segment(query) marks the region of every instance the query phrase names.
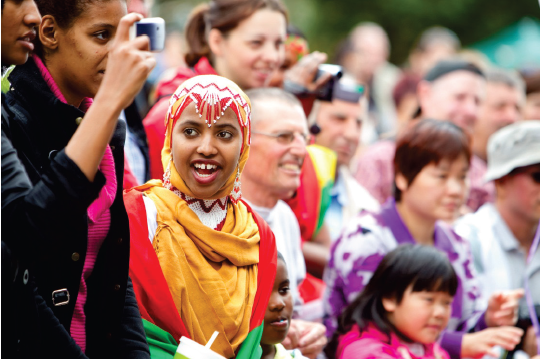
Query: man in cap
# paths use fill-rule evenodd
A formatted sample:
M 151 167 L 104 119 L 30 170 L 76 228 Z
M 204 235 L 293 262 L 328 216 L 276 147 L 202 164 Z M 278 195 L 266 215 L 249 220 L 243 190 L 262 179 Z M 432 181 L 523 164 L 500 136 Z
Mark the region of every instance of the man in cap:
M 337 240 L 343 226 L 363 209 L 374 211 L 379 208 L 379 203 L 370 195 L 368 191 L 359 184 L 350 172 L 349 167 L 353 156 L 356 152 L 361 136 L 363 122 L 367 115 L 368 109 L 368 101 L 364 94 L 363 87 L 351 79 L 343 78 L 338 83 L 332 101 L 317 101 L 310 115 L 310 122 L 318 127 L 315 137 L 315 144 L 331 149 L 337 154 L 337 161 L 334 184 L 330 192 L 331 196 L 330 204 L 324 218 L 325 223 L 330 233 L 331 241 Z
M 451 121 L 466 131 L 472 133 L 478 116 L 485 89 L 485 81 L 483 72 L 474 64 L 460 60 L 444 60 L 436 64 L 424 77 L 422 81 L 418 84 L 417 93 L 419 105 L 415 118 L 427 118 Z M 383 203 L 392 195 L 393 177 L 393 158 L 395 150 L 395 141 L 380 141 L 362 155 L 357 164 L 355 177 L 373 196 Z M 473 194 L 477 191 L 485 192 L 483 183 L 473 177 L 471 185 L 471 198 L 478 198 Z M 471 162 L 472 168 L 479 159 L 474 155 Z M 471 207 L 476 207 L 477 203 L 471 203 Z
M 538 229 L 540 218 L 540 121 L 532 120 L 515 123 L 499 130 L 490 138 L 487 149 L 488 169 L 485 177 L 485 181 L 494 181 L 496 190 L 495 203 L 485 203 L 476 213 L 467 215 L 456 223 L 456 230 L 462 237 L 470 240 L 475 264 L 479 274 L 483 297 L 487 298 L 495 292 L 525 288 L 531 305 L 527 306 L 525 298 L 520 305 L 518 324 L 526 330 L 531 326 L 531 315 L 537 316 L 540 312 L 540 251 L 538 247 Z M 524 340 L 524 349 L 530 344 L 530 329 Z

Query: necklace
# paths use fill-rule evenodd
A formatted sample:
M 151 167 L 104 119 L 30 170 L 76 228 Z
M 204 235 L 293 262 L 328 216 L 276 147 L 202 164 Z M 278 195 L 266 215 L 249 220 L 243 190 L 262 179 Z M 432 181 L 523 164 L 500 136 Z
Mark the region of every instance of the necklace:
M 174 189 L 174 193 L 176 194 L 186 202 L 191 210 L 196 214 L 203 224 L 212 229 L 219 230 L 225 220 L 227 213 L 227 205 L 228 197 L 212 200 L 204 200 L 188 196 L 177 189 Z

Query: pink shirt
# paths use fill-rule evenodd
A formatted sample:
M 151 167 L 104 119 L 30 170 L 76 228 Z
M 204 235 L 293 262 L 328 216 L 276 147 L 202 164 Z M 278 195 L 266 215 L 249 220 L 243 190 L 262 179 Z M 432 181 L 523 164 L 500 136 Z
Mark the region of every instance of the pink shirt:
M 388 359 L 392 358 L 409 359 L 449 359 L 448 354 L 436 343 L 425 345 L 414 343 L 411 344 L 403 342 L 392 332 L 389 341 L 386 335 L 377 329 L 374 325 L 370 325 L 366 330 L 360 333 L 357 325 L 354 325 L 352 329 L 346 334 L 341 336 L 336 355 L 336 359 Z M 423 354 L 415 353 L 415 346 L 422 349 Z
M 355 177 L 362 186 L 367 189 L 374 198 L 378 200 L 380 204 L 384 204 L 388 198 L 392 196 L 394 176 L 393 162 L 396 148 L 395 142 L 388 140 L 382 140 L 370 146 L 362 155 L 358 160 L 357 164 Z
M 87 286 L 86 282 L 91 274 L 100 248 L 109 231 L 111 218 L 109 209 L 114 201 L 117 188 L 117 184 L 114 161 L 111 149 L 108 145 L 98 169 L 102 172 L 106 180 L 105 186 L 101 190 L 98 197 L 89 207 L 87 211 L 88 217 L 88 233 L 87 250 L 77 298 L 70 328 L 70 334 L 84 353 L 86 346 L 86 332 L 85 327 L 86 319 L 84 308 L 87 298 Z M 55 96 L 64 103 L 68 103 L 67 102 L 48 70 L 39 57 L 34 54 L 33 58 L 44 79 Z M 92 99 L 86 97 L 80 105 L 80 109 L 85 113 L 92 103 Z

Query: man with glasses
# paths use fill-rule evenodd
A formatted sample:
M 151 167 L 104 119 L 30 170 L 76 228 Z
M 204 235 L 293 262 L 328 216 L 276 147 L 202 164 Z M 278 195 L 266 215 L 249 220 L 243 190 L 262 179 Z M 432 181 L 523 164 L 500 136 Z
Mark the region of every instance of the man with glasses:
M 495 132 L 489 140 L 487 150 L 488 169 L 484 181 L 494 181 L 496 190 L 495 203 L 485 203 L 476 213 L 467 215 L 456 224 L 456 230 L 462 237 L 470 240 L 475 266 L 478 270 L 483 297 L 488 298 L 495 292 L 522 288 L 526 288 L 526 295 L 520 304 L 518 325 L 529 332 L 524 337 L 524 351 L 534 339 L 531 327 L 531 314 L 537 317 L 540 312 L 540 251 L 538 247 L 538 240 L 534 242 L 540 219 L 540 121 L 533 120 L 514 123 Z
M 292 95 L 278 88 L 262 88 L 246 91 L 252 103 L 252 135 L 249 158 L 242 174 L 242 195 L 256 212 L 267 221 L 275 235 L 277 248 L 283 255 L 287 264 L 290 281 L 290 289 L 295 301 L 295 318 L 298 315 L 302 302 L 297 288 L 306 276 L 305 260 L 302 253 L 300 228 L 294 213 L 284 200 L 291 198 L 300 185 L 300 176 L 309 137 L 306 117 L 299 101 Z M 322 347 L 326 344 L 325 329 L 322 324 L 292 319 L 288 339 L 284 344 L 290 343 L 292 348 L 299 348 L 303 354 L 313 359 L 322 351 Z
M 290 198 L 300 185 L 300 174 L 306 151 L 308 131 L 305 116 L 301 106 L 294 96 L 279 89 L 273 89 L 250 90 L 248 94 L 252 102 L 252 139 L 249 158 L 242 175 L 242 195 L 263 218 L 268 222 L 275 234 L 278 250 L 284 255 L 291 280 L 291 291 L 297 305 L 302 303 L 297 288 L 306 276 L 306 270 L 301 248 L 301 242 L 299 225 L 291 209 L 283 200 Z

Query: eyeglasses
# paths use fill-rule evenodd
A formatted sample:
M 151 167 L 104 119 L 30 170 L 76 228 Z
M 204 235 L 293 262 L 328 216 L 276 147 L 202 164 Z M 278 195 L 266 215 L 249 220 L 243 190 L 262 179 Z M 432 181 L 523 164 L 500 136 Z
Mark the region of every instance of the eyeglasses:
M 257 131 L 252 131 L 253 134 L 259 134 L 264 136 L 271 137 L 277 139 L 278 142 L 282 144 L 291 144 L 298 135 L 305 145 L 307 145 L 311 139 L 311 135 L 303 133 L 297 132 L 289 132 L 287 131 L 274 134 L 270 133 L 263 132 Z

